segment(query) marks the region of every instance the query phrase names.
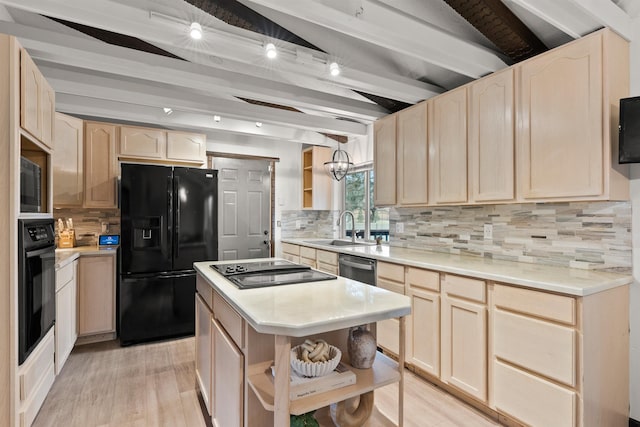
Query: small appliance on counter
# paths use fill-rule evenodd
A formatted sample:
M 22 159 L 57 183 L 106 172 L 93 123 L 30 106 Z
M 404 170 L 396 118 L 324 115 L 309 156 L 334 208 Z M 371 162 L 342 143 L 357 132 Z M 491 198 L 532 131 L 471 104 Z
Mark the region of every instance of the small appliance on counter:
M 117 249 L 120 243 L 120 235 L 109 234 L 111 235 L 100 235 L 98 239 L 98 249 L 103 250 L 112 250 Z
M 73 221 L 71 218 L 66 221 L 66 225 L 63 219 L 59 218 L 57 222 L 57 229 L 58 241 L 57 248 L 72 248 L 76 246 L 76 242 L 75 231 L 73 227 Z

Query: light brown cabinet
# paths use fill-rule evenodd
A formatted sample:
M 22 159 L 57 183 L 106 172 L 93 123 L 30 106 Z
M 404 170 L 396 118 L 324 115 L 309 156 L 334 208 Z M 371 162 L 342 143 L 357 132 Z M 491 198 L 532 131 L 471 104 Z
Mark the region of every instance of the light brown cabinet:
M 166 132 L 162 130 L 138 127 L 122 126 L 120 128 L 119 149 L 118 153 L 120 157 L 127 157 L 145 159 L 162 159 L 166 157 Z
M 619 174 L 624 166 L 617 165 L 615 158 L 617 151 L 617 101 L 628 93 L 628 44 L 610 31 L 601 31 L 526 61 L 516 68 L 518 75 L 518 178 L 520 195 L 525 201 L 554 200 L 628 198 L 628 180 L 621 180 Z
M 294 263 L 299 264 L 300 262 L 300 246 L 288 243 L 282 243 L 282 257 L 287 260 Z
M 167 131 L 167 151 L 166 156 L 167 160 L 173 160 L 187 162 L 206 163 L 206 136 L 202 134 L 187 133 L 183 132 Z
M 321 271 L 328 272 L 326 273 L 337 275 L 339 274 L 338 255 L 337 253 L 318 249 L 316 252 L 316 268 Z
M 54 148 L 55 110 L 55 93 L 43 76 L 25 49 L 20 49 L 20 70 L 20 101 L 21 105 L 20 114 L 21 119 L 20 121 L 21 127 L 46 146 L 52 149 Z
M 85 193 L 84 202 L 84 207 L 117 208 L 117 193 L 116 189 L 118 172 L 118 166 L 116 157 L 117 127 L 112 124 L 96 122 L 85 122 L 84 147 L 84 166 L 85 182 L 84 189 Z
M 396 174 L 397 169 L 396 158 L 397 153 L 396 138 L 396 131 L 397 115 L 393 114 L 380 119 L 374 122 L 374 169 L 375 173 L 374 188 L 374 205 L 379 206 L 392 205 L 396 204 L 396 183 L 397 179 Z
M 239 427 L 243 426 L 244 410 L 244 356 L 240 350 L 218 321 L 212 318 L 213 346 L 213 391 L 214 395 L 212 419 L 214 426 L 222 426 Z
M 115 332 L 115 300 L 116 268 L 114 255 L 96 255 L 92 256 L 84 255 L 79 258 L 78 308 L 78 335 L 82 336 Z
M 515 120 L 514 101 L 514 74 L 513 69 L 507 69 L 474 82 L 469 87 L 469 131 L 468 144 L 469 156 L 468 165 L 470 189 L 470 202 L 502 202 L 515 200 L 515 131 L 514 124 Z
M 331 160 L 331 150 L 327 147 L 312 146 L 302 151 L 302 209 L 325 210 L 331 209 L 332 185 L 331 179 L 324 170 L 324 163 Z
M 201 295 L 196 294 L 195 327 L 196 350 L 195 365 L 196 378 L 204 403 L 210 416 L 212 412 L 212 375 L 211 377 L 212 369 L 211 363 L 212 357 L 212 322 L 211 324 L 212 314 L 211 310 Z
M 308 266 L 315 269 L 317 265 L 316 258 L 316 249 L 303 246 L 299 247 L 300 255 L 300 264 Z
M 77 337 L 77 273 L 78 261 L 74 261 L 56 271 L 56 303 L 55 307 L 56 311 L 55 334 L 55 369 L 56 375 L 60 373 L 75 344 Z
M 405 293 L 405 267 L 402 265 L 378 261 L 376 275 L 376 286 L 384 289 L 404 295 Z M 388 352 L 397 356 L 399 353 L 399 320 L 394 318 L 378 322 L 377 321 L 376 328 L 377 344 Z
M 398 205 L 423 205 L 427 203 L 428 189 L 428 160 L 427 137 L 427 114 L 428 102 L 423 102 L 397 113 L 397 150 L 398 154 L 397 165 L 397 177 Z
M 55 207 L 82 207 L 84 200 L 84 137 L 83 120 L 60 113 L 56 113 L 55 138 L 57 142 L 55 150 L 52 154 L 53 174 L 53 203 Z
M 484 281 L 448 274 L 444 274 L 442 281 L 442 291 L 441 324 L 442 328 L 441 347 L 441 379 L 447 383 L 483 402 L 487 402 L 487 326 L 486 285 Z
M 407 317 L 408 325 L 406 330 L 407 356 L 407 361 L 425 372 L 438 378 L 440 377 L 440 277 L 438 272 L 430 271 L 413 267 L 407 267 L 406 281 L 408 288 L 407 294 L 411 299 L 412 310 L 411 315 Z
M 429 204 L 436 204 L 466 203 L 468 199 L 467 186 L 467 88 L 463 87 L 448 92 L 435 98 L 430 101 L 428 126 L 429 134 Z

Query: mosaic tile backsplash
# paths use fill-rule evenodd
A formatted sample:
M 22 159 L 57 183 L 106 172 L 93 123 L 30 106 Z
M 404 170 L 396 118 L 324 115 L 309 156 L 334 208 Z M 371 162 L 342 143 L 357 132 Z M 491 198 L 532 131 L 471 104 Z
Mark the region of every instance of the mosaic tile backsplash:
M 631 202 L 573 202 L 568 203 L 511 204 L 507 205 L 425 207 L 419 208 L 391 208 L 389 244 L 393 246 L 456 254 L 461 254 L 513 261 L 585 269 L 595 269 L 625 273 L 632 273 Z M 335 223 L 340 211 L 292 211 L 282 211 L 282 238 L 338 238 L 338 228 Z M 492 224 L 493 239 L 484 239 L 484 224 Z M 404 233 L 396 233 L 397 223 L 403 223 Z M 296 229 L 296 221 L 300 221 L 300 229 Z
M 55 209 L 53 215 L 56 222 L 56 228 L 58 218 L 65 220 L 72 218 L 76 236 L 76 246 L 97 246 L 98 238 L 100 234 L 120 234 L 120 209 L 93 209 L 77 208 L 75 209 Z M 108 232 L 102 233 L 102 223 L 108 224 Z
M 390 214 L 390 245 L 455 254 L 461 254 L 513 261 L 587 269 L 595 269 L 631 273 L 632 263 L 631 202 L 574 202 L 568 203 L 521 204 L 481 206 L 464 206 L 409 208 L 392 208 Z M 484 224 L 491 224 L 493 228 L 493 239 L 484 239 Z M 395 232 L 397 223 L 403 223 L 404 233 Z

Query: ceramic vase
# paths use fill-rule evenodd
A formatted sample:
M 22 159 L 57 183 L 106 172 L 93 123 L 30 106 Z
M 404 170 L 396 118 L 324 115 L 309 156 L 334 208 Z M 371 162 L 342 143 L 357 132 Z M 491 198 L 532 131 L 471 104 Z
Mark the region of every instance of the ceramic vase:
M 353 367 L 359 369 L 367 369 L 371 367 L 375 358 L 377 347 L 376 341 L 372 333 L 367 330 L 365 326 L 351 327 L 349 333 L 347 347 L 350 360 Z

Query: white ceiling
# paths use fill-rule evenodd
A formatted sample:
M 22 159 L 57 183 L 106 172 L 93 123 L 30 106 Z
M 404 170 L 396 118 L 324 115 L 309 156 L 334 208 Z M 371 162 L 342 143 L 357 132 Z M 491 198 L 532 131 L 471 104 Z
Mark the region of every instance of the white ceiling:
M 57 110 L 74 114 L 204 131 L 214 138 L 233 139 L 239 135 L 325 145 L 336 145 L 321 133 L 358 137 L 366 135 L 368 124 L 389 112 L 354 91 L 359 91 L 412 104 L 510 65 L 509 61 L 492 43 L 441 0 L 239 0 L 243 4 L 323 50 L 326 54 L 231 26 L 181 0 L 0 0 L 0 32 L 16 35 L 35 60 L 57 93 Z M 502 0 L 550 49 L 607 25 L 629 40 L 632 19 L 640 13 L 639 0 Z M 180 60 L 106 44 L 42 16 L 49 16 L 137 37 L 187 60 Z M 204 26 L 204 38 L 197 43 L 189 38 L 186 27 L 194 19 Z M 293 107 L 307 114 L 248 104 L 237 97 Z M 263 45 L 269 41 L 277 45 L 280 54 L 273 61 L 265 58 Z M 343 70 L 339 77 L 330 77 L 327 63 L 337 61 Z M 171 107 L 174 113 L 166 117 L 161 107 Z M 223 117 L 219 123 L 213 122 L 214 113 Z M 256 120 L 265 124 L 256 128 Z

